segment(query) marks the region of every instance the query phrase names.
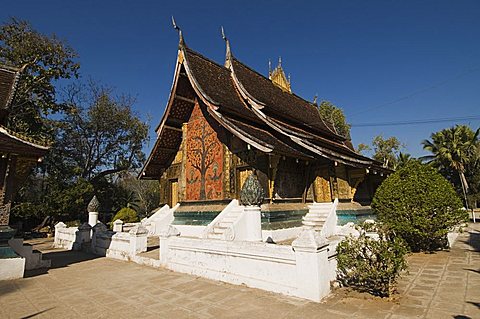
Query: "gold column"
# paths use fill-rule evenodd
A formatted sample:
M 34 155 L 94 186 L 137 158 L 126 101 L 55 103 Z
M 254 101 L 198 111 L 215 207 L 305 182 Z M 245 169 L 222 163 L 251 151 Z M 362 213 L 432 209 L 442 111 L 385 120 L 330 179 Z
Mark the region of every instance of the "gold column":
M 276 174 L 277 173 L 278 165 L 280 159 L 280 155 L 271 155 L 267 158 L 269 158 L 269 181 L 268 194 L 270 201 L 270 203 L 272 203 L 274 194 L 273 195 L 274 190 Z

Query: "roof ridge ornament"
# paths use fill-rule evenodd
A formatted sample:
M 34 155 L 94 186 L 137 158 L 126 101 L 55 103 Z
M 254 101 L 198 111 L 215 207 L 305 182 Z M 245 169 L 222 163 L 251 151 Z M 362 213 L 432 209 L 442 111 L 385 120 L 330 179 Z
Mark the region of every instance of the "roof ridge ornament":
M 172 16 L 172 24 L 174 29 L 177 30 L 177 31 L 179 35 L 179 46 L 181 47 L 185 47 L 185 42 L 183 36 L 182 31 L 178 25 L 177 25 L 173 15 Z
M 227 68 L 230 68 L 231 66 L 232 55 L 230 45 L 229 39 L 226 37 L 225 32 L 223 26 L 221 26 L 221 31 L 222 39 L 225 41 L 226 45 L 226 53 L 225 62 L 224 66 Z
M 292 93 L 291 88 L 291 78 L 289 74 L 288 77 L 287 77 L 283 69 L 282 64 L 282 60 L 281 56 L 279 56 L 277 68 L 273 69 L 273 71 L 269 70 L 269 79 L 277 86 L 286 92 Z M 271 65 L 269 61 L 269 69 L 271 68 Z

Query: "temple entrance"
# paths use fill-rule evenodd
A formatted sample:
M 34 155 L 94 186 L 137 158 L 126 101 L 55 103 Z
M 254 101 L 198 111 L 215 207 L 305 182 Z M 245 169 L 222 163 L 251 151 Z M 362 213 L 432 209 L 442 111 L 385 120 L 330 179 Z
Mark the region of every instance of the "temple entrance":
M 176 180 L 171 180 L 169 181 L 170 199 L 169 203 L 170 207 L 171 207 L 175 206 L 178 202 L 178 179 L 174 179 Z

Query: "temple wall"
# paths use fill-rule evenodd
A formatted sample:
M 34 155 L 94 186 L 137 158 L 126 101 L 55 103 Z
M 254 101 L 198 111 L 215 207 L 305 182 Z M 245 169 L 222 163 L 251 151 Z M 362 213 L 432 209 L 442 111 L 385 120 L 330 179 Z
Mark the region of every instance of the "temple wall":
M 184 140 L 185 144 L 186 159 L 185 168 L 186 187 L 185 196 L 185 201 L 204 200 L 214 200 L 223 199 L 224 150 L 215 130 L 210 126 L 197 103 L 194 108 L 187 124 L 187 132 Z
M 160 179 L 161 204 L 168 204 L 172 206 L 179 202 L 239 199 L 241 189 L 246 178 L 255 170 L 259 180 L 265 191 L 266 197 L 272 201 L 285 200 L 325 202 L 332 202 L 335 197 L 342 201 L 351 201 L 358 197 L 363 203 L 371 200 L 375 187 L 372 178 L 365 179 L 366 173 L 365 169 L 352 168 L 339 163 L 335 164 L 325 159 L 308 163 L 304 160 L 279 155 L 262 153 L 224 130 L 210 123 L 208 114 L 202 112 L 201 106 L 197 103 L 194 107 L 190 119 L 182 126 L 183 138 L 180 148 L 174 157 L 170 166 L 163 174 Z

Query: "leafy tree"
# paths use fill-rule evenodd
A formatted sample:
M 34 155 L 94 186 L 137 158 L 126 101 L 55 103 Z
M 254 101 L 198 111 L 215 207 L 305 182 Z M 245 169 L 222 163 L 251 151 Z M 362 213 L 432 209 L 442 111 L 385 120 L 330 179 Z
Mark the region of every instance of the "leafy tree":
M 350 139 L 350 130 L 351 126 L 347 123 L 346 118 L 342 110 L 328 101 L 322 101 L 318 108 L 321 118 L 326 121 L 332 123 L 334 127 L 338 134 L 347 138 Z
M 160 200 L 160 195 L 158 181 L 142 180 L 137 179 L 135 175 L 128 172 L 121 176 L 116 184 L 120 186 L 125 191 L 124 200 L 119 202 L 124 204 L 124 206 L 132 208 L 138 212 L 141 217 L 147 216 L 151 211 L 159 206 Z
M 122 220 L 125 223 L 129 223 L 138 222 L 139 219 L 136 211 L 130 208 L 125 207 L 118 211 L 113 218 L 112 221 L 113 222 L 118 219 Z
M 377 214 L 378 221 L 384 225 L 391 234 L 403 238 L 413 251 L 425 250 L 430 251 L 446 246 L 446 235 L 450 229 L 467 219 L 467 213 L 462 208 L 462 204 L 451 184 L 433 168 L 417 161 L 412 161 L 388 177 L 377 190 L 372 202 L 372 208 Z
M 368 145 L 363 143 L 359 143 L 357 147 L 357 151 L 359 154 L 363 154 L 364 152 L 372 150 L 370 149 L 372 148 Z
M 148 126 L 135 115 L 131 108 L 131 100 L 124 97 L 114 98 L 111 91 L 97 86 L 88 86 L 75 89 L 76 94 L 70 95 L 68 100 L 69 112 L 54 122 L 56 130 L 56 139 L 41 168 L 31 179 L 31 183 L 22 189 L 17 197 L 17 204 L 13 209 L 15 217 L 20 218 L 27 216 L 39 218 L 50 215 L 56 220 L 83 219 L 87 202 L 96 193 L 101 204 L 101 213 L 119 209 L 116 202 L 123 203 L 119 200 L 126 192 L 114 182 L 118 179 L 118 174 L 138 168 L 144 157 L 141 147 L 147 136 Z
M 70 88 L 68 92 L 68 103 L 70 110 L 58 124 L 57 137 L 55 148 L 56 155 L 61 157 L 64 163 L 59 165 L 67 165 L 75 175 L 92 182 L 111 175 L 140 167 L 145 158 L 142 150 L 143 142 L 147 139 L 148 125 L 142 122 L 132 111 L 133 100 L 127 96 L 122 96 L 114 98 L 111 89 L 99 86 L 93 82 L 86 86 L 75 86 Z
M 402 146 L 399 140 L 395 137 L 390 137 L 385 139 L 380 135 L 374 138 L 372 142 L 374 153 L 373 158 L 378 161 L 382 162 L 384 167 L 388 167 L 389 168 L 394 169 L 396 165 L 398 154 Z
M 396 160 L 396 164 L 395 169 L 398 169 L 403 167 L 412 161 L 418 161 L 417 159 L 413 158 L 412 158 L 410 154 L 406 153 L 399 152 L 398 156 Z
M 79 65 L 75 60 L 78 54 L 67 44 L 54 35 L 48 36 L 41 34 L 32 28 L 28 22 L 13 18 L 0 27 L 0 63 L 7 65 L 23 68 L 18 84 L 14 101 L 11 106 L 6 125 L 14 131 L 41 139 L 46 137 L 50 138 L 52 132 L 47 124 L 46 115 L 66 109 L 64 105 L 57 102 L 56 96 L 55 81 L 61 79 L 67 79 L 78 76 Z
M 478 208 L 478 204 L 480 201 L 480 160 L 476 160 L 471 162 L 467 164 L 466 169 L 465 177 L 469 182 L 469 192 L 467 195 L 468 203 L 468 207 L 472 209 L 474 208 Z
M 431 135 L 431 140 L 424 140 L 422 143 L 424 149 L 433 154 L 422 158 L 431 162 L 437 167 L 446 171 L 450 168 L 458 174 L 466 202 L 466 197 L 469 187 L 465 174 L 467 164 L 478 160 L 479 156 L 479 142 L 478 138 L 480 131 L 480 128 L 474 132 L 471 128 L 465 125 L 457 125 L 457 126 L 442 130 Z
M 380 239 L 374 239 L 367 236 L 366 229 L 360 228 L 360 235 L 357 239 L 352 236 L 348 237 L 339 243 L 337 247 L 337 271 L 339 281 L 345 286 L 350 286 L 357 290 L 368 292 L 375 295 L 384 296 L 390 296 L 394 290 L 396 282 L 402 271 L 407 268 L 407 263 L 405 258 L 408 251 L 402 239 L 397 237 L 390 238 L 384 231 L 377 230 Z

